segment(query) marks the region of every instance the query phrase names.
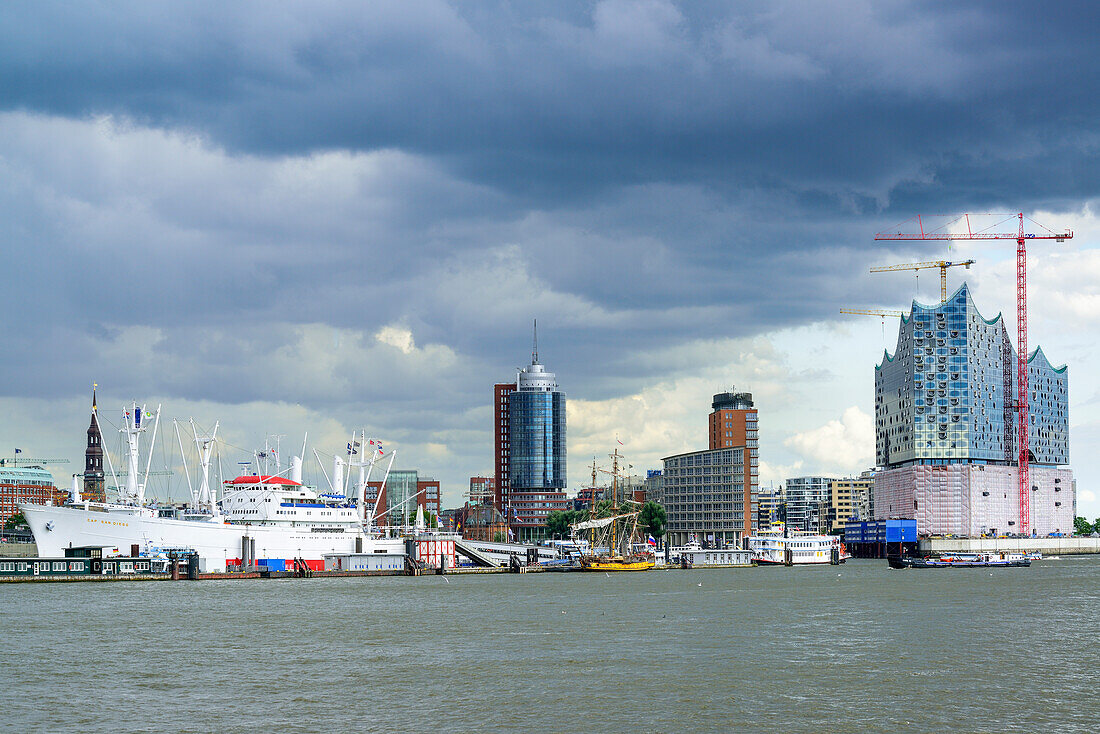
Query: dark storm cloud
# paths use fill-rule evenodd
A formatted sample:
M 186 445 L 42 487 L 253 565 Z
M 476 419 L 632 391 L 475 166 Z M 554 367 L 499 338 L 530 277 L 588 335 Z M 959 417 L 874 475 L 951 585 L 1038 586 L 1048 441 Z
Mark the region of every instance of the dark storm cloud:
M 548 344 L 559 344 L 557 369 L 576 386 L 597 385 L 600 397 L 642 382 L 650 369 L 631 354 L 692 339 L 748 335 L 834 315 L 838 306 L 891 301 L 890 284 L 876 282 L 853 303 L 851 276 L 877 257 L 872 232 L 916 212 L 989 207 L 1075 209 L 1098 192 L 1097 59 L 1091 35 L 1099 12 L 1090 4 L 1029 5 L 849 3 L 742 4 L 615 2 L 567 4 L 6 4 L 0 7 L 0 109 L 8 111 L 0 213 L 10 225 L 4 254 L 24 283 L 0 295 L 0 304 L 30 327 L 8 341 L 8 353 L 33 362 L 44 340 L 71 352 L 142 335 L 124 327 L 152 328 L 164 361 L 126 368 L 127 382 L 170 380 L 181 393 L 212 391 L 223 401 L 256 399 L 280 379 L 262 367 L 296 324 L 325 324 L 345 330 L 403 323 L 422 344 L 444 344 L 478 365 L 503 371 L 524 359 L 529 318 L 543 316 Z M 89 365 L 61 360 L 19 381 L 23 390 L 82 380 Z M 365 401 L 386 398 L 348 376 L 348 364 L 325 373 L 337 385 L 324 394 L 303 388 L 300 398 L 318 404 L 354 387 Z M 367 363 L 414 395 L 417 384 L 390 354 L 368 350 Z M 484 376 L 466 370 L 453 405 L 463 406 Z M 231 355 L 260 355 L 256 381 Z M 102 115 L 119 128 L 98 137 L 87 130 Z M 121 355 L 104 346 L 99 369 L 116 364 Z
M 1036 14 L 1033 6 L 974 4 L 682 4 L 606 2 L 593 5 L 416 3 L 236 5 L 6 5 L 0 47 L 3 107 L 69 115 L 108 113 L 200 131 L 231 150 L 268 154 L 396 148 L 438 158 L 464 176 L 524 196 L 542 206 L 622 185 L 652 182 L 701 182 L 720 191 L 756 185 L 799 194 L 814 211 L 836 209 L 853 194 L 886 197 L 907 175 L 953 173 L 977 199 L 1014 197 L 1018 190 L 998 184 L 998 167 L 1016 160 L 1021 151 L 1052 169 L 1076 161 L 1084 172 L 1097 155 L 1065 140 L 1091 136 L 1098 76 L 1090 33 L 1099 13 L 1093 4 L 1060 4 Z

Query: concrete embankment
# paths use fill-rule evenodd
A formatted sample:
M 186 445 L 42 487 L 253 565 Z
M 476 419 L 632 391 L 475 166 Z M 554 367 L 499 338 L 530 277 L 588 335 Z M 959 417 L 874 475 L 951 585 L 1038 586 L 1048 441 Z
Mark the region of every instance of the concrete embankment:
M 1100 554 L 1100 538 L 1084 537 L 1060 538 L 924 538 L 919 541 L 919 552 L 937 554 L 955 552 L 977 553 L 982 552 L 1040 552 L 1048 556 L 1091 554 Z

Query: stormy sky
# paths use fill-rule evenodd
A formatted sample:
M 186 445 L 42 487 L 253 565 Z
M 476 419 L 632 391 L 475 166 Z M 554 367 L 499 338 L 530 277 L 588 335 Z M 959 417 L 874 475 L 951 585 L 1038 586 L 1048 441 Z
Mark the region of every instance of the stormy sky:
M 5 3 L 0 6 L 0 213 L 3 253 L 0 453 L 72 458 L 58 480 L 80 469 L 91 382 L 99 382 L 103 410 L 117 413 L 125 399 L 163 403 L 165 416 L 220 423 L 229 446 L 243 453 L 279 433 L 331 453 L 359 426 L 399 449 L 398 464 L 442 479 L 446 505 L 458 504 L 469 476 L 492 470 L 491 387 L 529 360 L 532 318 L 539 319 L 540 354 L 569 396 L 570 487 L 580 487 L 593 454 L 606 455 L 619 435 L 636 470 L 659 467 L 662 455 L 705 446 L 710 395 L 733 386 L 754 391 L 761 414 L 761 479 L 856 472 L 873 464 L 873 366 L 895 339 L 896 323 L 839 315 L 844 306 L 903 307 L 938 299 L 938 274 L 868 275 L 870 266 L 945 257 L 978 259 L 972 271 L 951 273 L 952 288 L 966 277 L 985 316 L 1004 311 L 1014 334 L 1014 243 L 875 243 L 873 235 L 919 213 L 1022 211 L 1049 227 L 1077 232 L 1069 242 L 1034 244 L 1031 251 L 1031 341 L 1070 369 L 1071 461 L 1077 472 L 1081 514 L 1099 515 L 1100 378 L 1096 378 L 1100 269 L 1094 201 L 1100 194 L 1100 71 L 1095 4 L 955 3 L 685 3 L 607 0 L 593 3 Z

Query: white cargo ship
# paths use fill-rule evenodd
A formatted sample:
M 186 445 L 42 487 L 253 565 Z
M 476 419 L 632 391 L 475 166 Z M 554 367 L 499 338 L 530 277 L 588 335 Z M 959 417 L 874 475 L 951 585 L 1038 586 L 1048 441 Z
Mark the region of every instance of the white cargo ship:
M 192 550 L 198 554 L 201 572 L 215 572 L 260 565 L 272 570 L 290 569 L 301 563 L 314 570 L 323 570 L 325 553 L 359 553 L 377 555 L 379 569 L 393 567 L 393 554 L 405 555 L 404 540 L 371 530 L 374 513 L 367 510 L 365 493 L 371 470 L 379 456 L 351 459 L 360 454 L 349 445 L 348 460 L 334 456 L 333 476 L 329 480 L 331 493 L 320 494 L 301 483 L 302 458 L 295 456 L 286 471 L 265 475 L 257 461 L 256 472 L 223 482 L 220 500 L 209 473 L 217 427 L 208 435 L 199 435 L 190 421 L 199 463 L 196 487 L 187 476 L 192 501 L 185 511 L 148 504 L 144 496 L 151 460 L 146 461 L 143 477 L 139 458 L 140 440 L 147 427 L 141 418 L 155 418 L 148 454 L 151 458 L 160 416 L 159 406 L 155 416 L 135 404 L 124 415 L 121 432 L 126 453 L 125 483 L 119 483 L 112 464 L 109 471 L 115 479 L 118 498 L 115 502 L 74 501 L 62 506 L 23 504 L 19 506 L 33 532 L 39 555 L 61 557 L 66 547 L 97 546 L 127 554 L 135 544 L 143 554 L 166 548 Z M 344 466 L 360 469 L 352 499 L 345 490 Z M 74 482 L 73 499 L 81 496 Z M 176 425 L 182 455 L 183 441 Z M 359 444 L 367 450 L 366 435 Z
M 752 555 L 752 559 L 759 564 L 786 565 L 821 564 L 834 564 L 843 563 L 849 556 L 839 536 L 823 535 L 799 531 L 790 532 L 780 526 L 748 537 L 748 549 Z

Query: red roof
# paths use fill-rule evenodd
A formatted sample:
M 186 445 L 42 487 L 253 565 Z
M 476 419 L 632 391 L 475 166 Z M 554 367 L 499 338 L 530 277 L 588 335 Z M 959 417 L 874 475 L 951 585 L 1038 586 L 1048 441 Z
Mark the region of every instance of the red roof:
M 264 475 L 260 476 L 254 475 L 243 475 L 231 480 L 227 481 L 228 484 L 256 484 L 260 483 L 278 485 L 302 486 L 300 483 L 283 477 Z

